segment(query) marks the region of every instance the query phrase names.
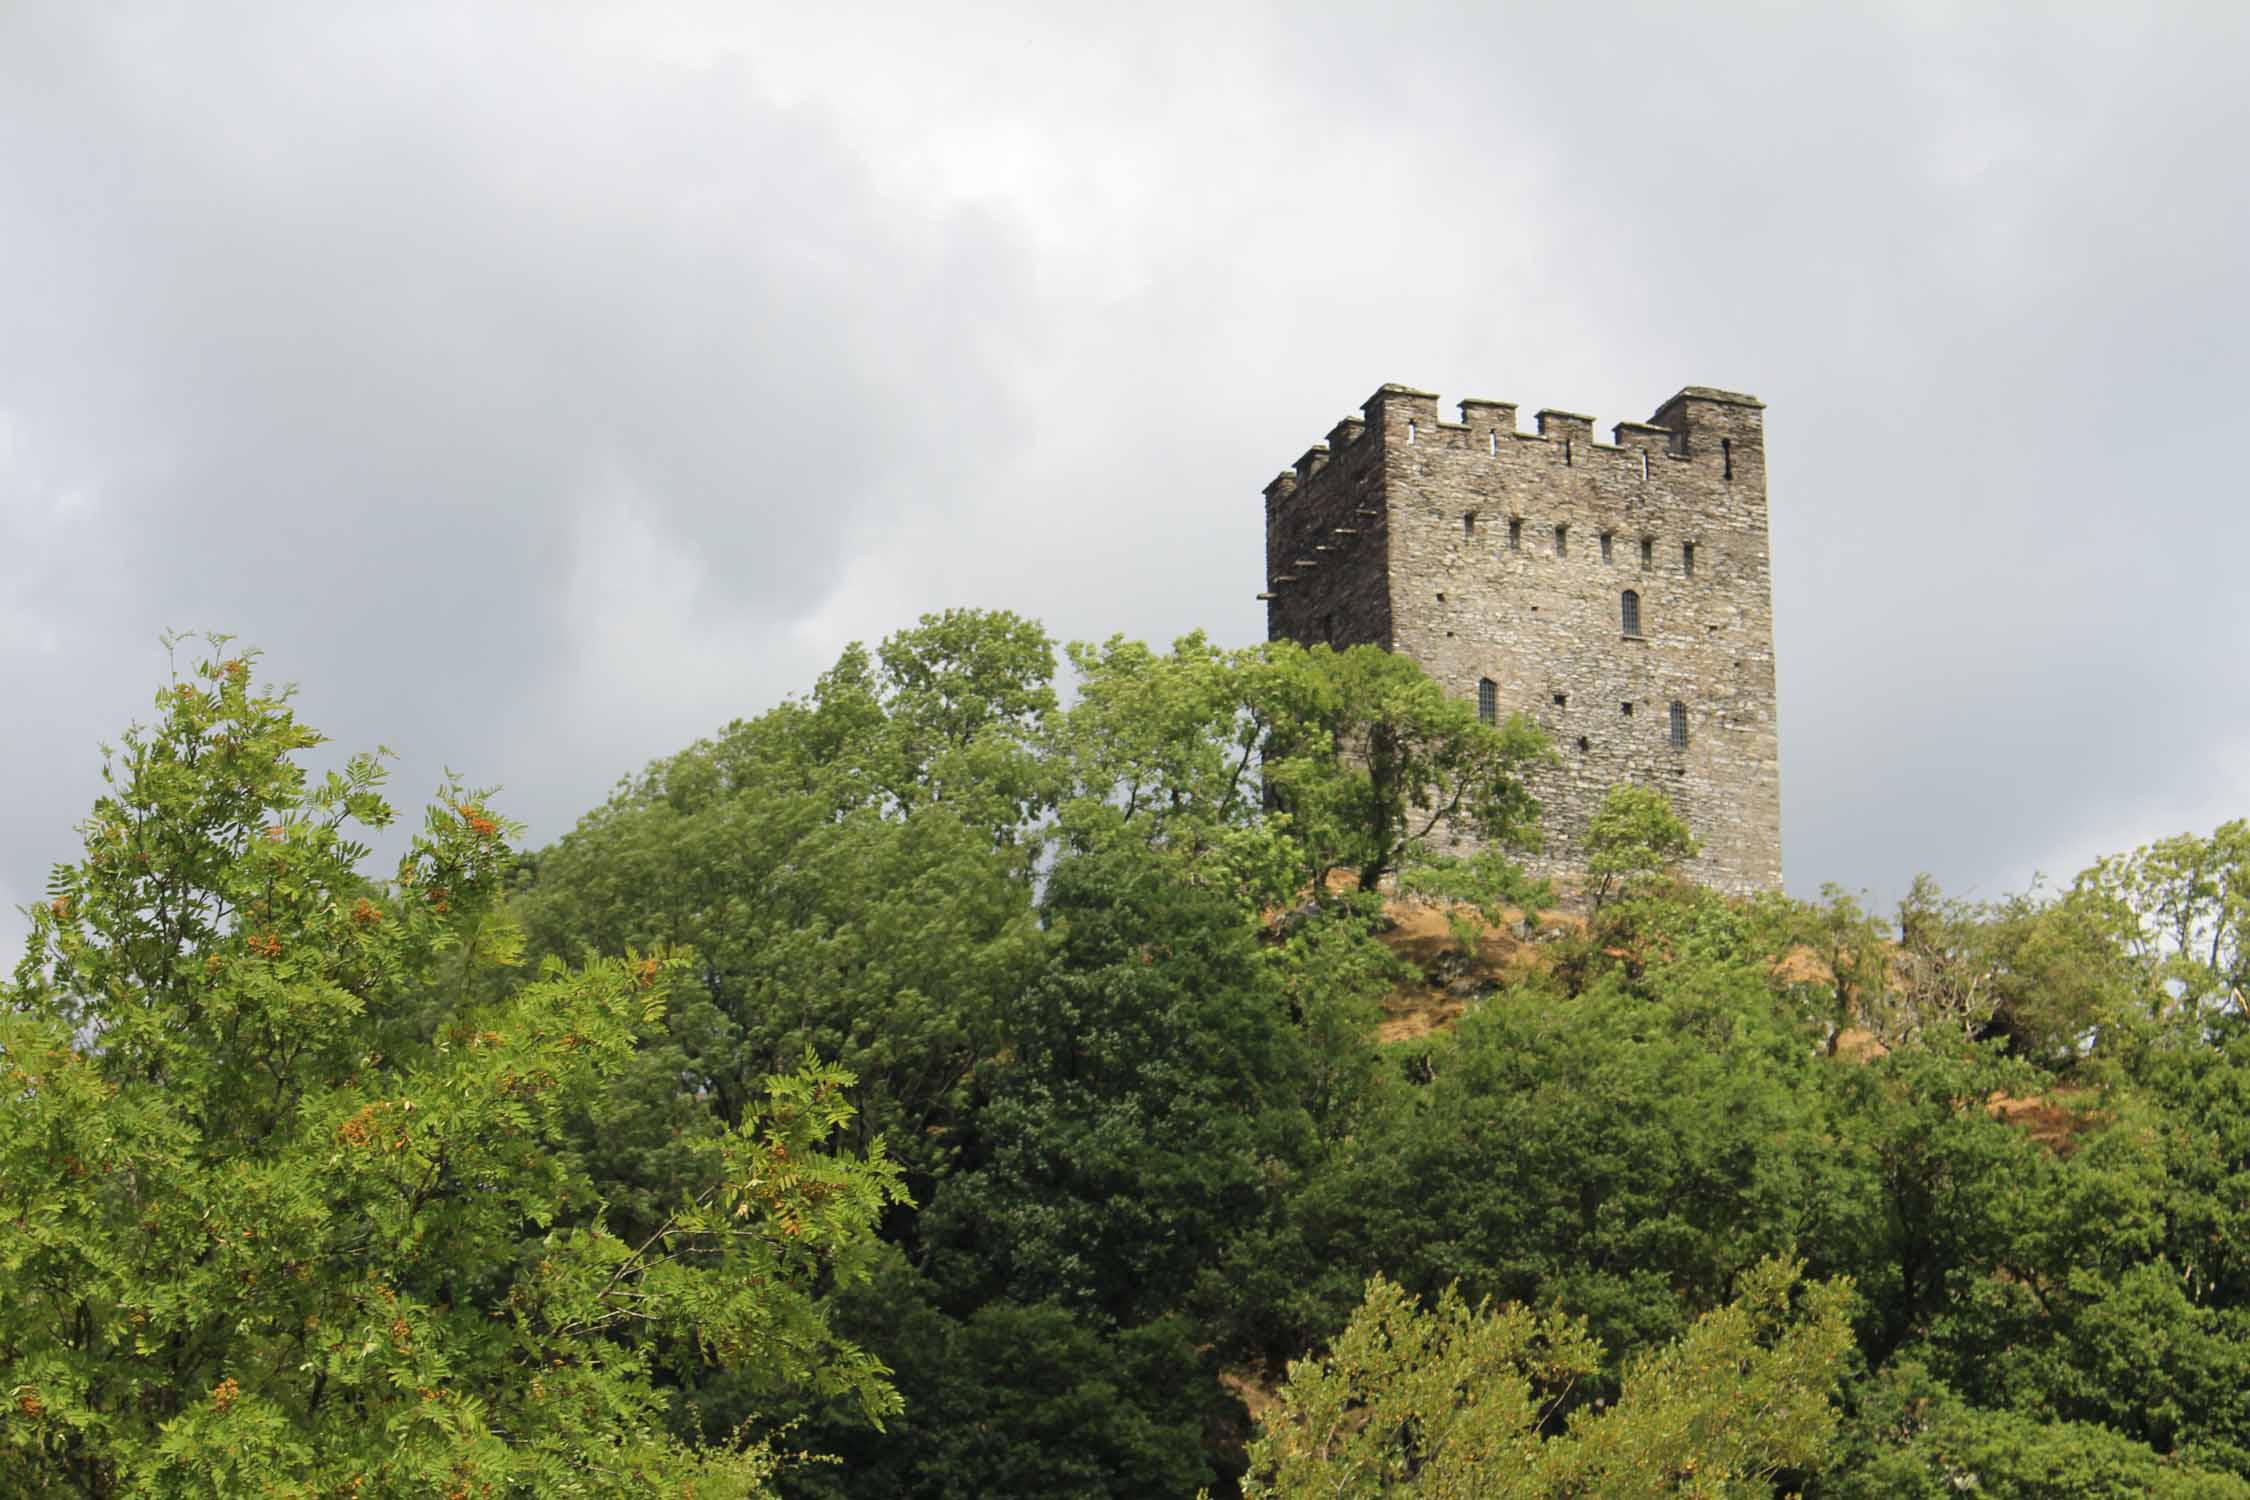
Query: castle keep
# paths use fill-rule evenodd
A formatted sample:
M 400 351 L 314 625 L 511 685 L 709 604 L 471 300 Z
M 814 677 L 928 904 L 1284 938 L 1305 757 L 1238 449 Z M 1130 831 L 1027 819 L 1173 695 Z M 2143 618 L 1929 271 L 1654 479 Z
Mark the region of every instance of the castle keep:
M 1761 402 L 1746 395 L 1689 386 L 1659 407 L 1648 423 L 1616 423 L 1610 444 L 1595 441 L 1591 417 L 1539 410 L 1534 433 L 1519 432 L 1514 404 L 1464 399 L 1459 422 L 1440 422 L 1436 395 L 1388 384 L 1266 488 L 1268 638 L 1345 646 L 1370 642 L 1410 656 L 1449 691 L 1474 700 L 1489 721 L 1521 710 L 1545 728 L 1561 761 L 1532 776 L 1547 842 L 1533 869 L 1563 876 L 1581 870 L 1584 827 L 1610 785 L 1631 782 L 1663 790 L 1703 845 L 1687 873 L 1708 885 L 1740 894 L 1781 884 L 1775 676 Z

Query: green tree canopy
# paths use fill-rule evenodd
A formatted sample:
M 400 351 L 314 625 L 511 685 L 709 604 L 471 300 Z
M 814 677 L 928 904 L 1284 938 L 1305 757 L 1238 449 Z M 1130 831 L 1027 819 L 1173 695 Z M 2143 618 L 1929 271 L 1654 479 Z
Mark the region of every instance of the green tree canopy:
M 1714 897 L 1649 896 L 1669 917 L 1637 963 L 1615 959 L 1575 996 L 1544 983 L 1494 993 L 1457 1021 L 1452 1037 L 1422 1044 L 1429 1083 L 1403 1093 L 1309 1174 L 1291 1209 L 1299 1238 L 1283 1281 L 1300 1289 L 1300 1338 L 1321 1332 L 1315 1289 L 1331 1309 L 1375 1269 L 1425 1296 L 1457 1280 L 1469 1294 L 1562 1307 L 1589 1320 L 1594 1336 L 1618 1358 L 1679 1333 L 1695 1315 L 1718 1304 L 1740 1274 L 1763 1257 L 1789 1252 L 1859 1214 L 1860 1184 L 1838 1172 L 1822 1073 L 1831 1069 L 1806 1021 L 1779 1004 L 1732 911 Z M 1656 926 L 1648 911 L 1610 908 Z
M 1052 1300 L 1131 1325 L 1170 1311 L 1232 1236 L 1259 1222 L 1275 1203 L 1275 1187 L 1309 1159 L 1314 1135 L 1302 1101 L 1305 1059 L 1278 984 L 1231 903 L 1167 878 L 1165 865 L 1129 849 L 1065 859 L 1050 876 L 1042 909 L 1056 939 L 1051 966 L 1008 1007 L 1008 1061 L 996 1068 L 976 1128 L 976 1161 L 947 1182 L 930 1206 L 956 1268 L 1023 1302 Z
M 1079 848 L 1128 834 L 1174 852 L 1186 878 L 1203 882 L 1214 869 L 1229 872 L 1252 903 L 1289 900 L 1339 870 L 1353 873 L 1364 891 L 1431 854 L 1431 837 L 1452 829 L 1507 848 L 1537 843 L 1536 809 L 1522 776 L 1547 751 L 1543 735 L 1524 717 L 1488 726 L 1405 657 L 1367 645 L 1340 652 L 1282 641 L 1225 653 L 1193 634 L 1164 655 L 1116 638 L 1100 648 L 1072 648 L 1085 688 L 1057 735 L 1067 780 L 1060 827 Z
M 569 956 L 663 943 L 693 945 L 696 982 L 679 998 L 672 1027 L 643 1060 L 640 1108 L 588 1135 L 620 1191 L 651 1172 L 690 1181 L 696 1135 L 733 1121 L 753 1102 L 758 1079 L 809 1051 L 854 1073 L 855 1147 L 884 1137 L 921 1192 L 946 1158 L 974 1070 L 996 1045 L 998 1003 L 1036 972 L 1042 950 L 1034 914 L 1026 808 L 1041 801 L 1042 766 L 1028 739 L 1052 701 L 1052 651 L 1038 627 L 1008 615 L 960 611 L 929 617 L 870 653 L 852 646 L 806 701 L 788 703 L 652 766 L 537 859 L 536 877 L 516 904 L 537 951 Z M 683 1096 L 707 1102 L 702 1122 L 673 1108 Z
M 2130 854 L 2103 859 L 2079 877 L 2076 890 L 2109 909 L 2116 940 L 2165 982 L 2165 993 L 2193 1013 L 2219 1009 L 2243 1015 L 2250 992 L 2250 820 L 2236 819 L 2221 825 L 2206 839 L 2189 834 L 2159 840 Z
M 1764 1500 L 1778 1475 L 1807 1473 L 1824 1466 L 1838 1423 L 1834 1402 L 1850 1340 L 1842 1282 L 1798 1287 L 1795 1265 L 1770 1260 L 1747 1273 L 1739 1298 L 1700 1317 L 1679 1339 L 1633 1360 L 1612 1406 L 1573 1401 L 1574 1389 L 1603 1359 L 1580 1323 L 1516 1306 L 1472 1308 L 1450 1287 L 1426 1310 L 1380 1276 L 1326 1355 L 1292 1364 L 1275 1409 L 1252 1447 L 1247 1496 L 1289 1500 L 1426 1497 L 1430 1500 L 1543 1500 L 1556 1496 L 1627 1499 L 1668 1494 Z
M 508 828 L 480 797 L 449 787 L 388 881 L 364 880 L 355 833 L 390 821 L 373 756 L 315 779 L 299 759 L 321 741 L 240 655 L 201 663 L 158 693 L 156 722 L 127 730 L 75 863 L 58 868 L 0 1014 L 0 1360 L 10 1410 L 0 1425 L 0 1487 L 17 1494 L 362 1495 L 756 1492 L 773 1463 L 759 1446 L 684 1447 L 668 1436 L 646 1349 L 659 1336 L 688 1341 L 712 1364 L 756 1370 L 769 1391 L 847 1394 L 875 1417 L 896 1405 L 879 1364 L 829 1333 L 814 1291 L 858 1275 L 877 1213 L 899 1193 L 889 1164 L 830 1154 L 850 1077 L 819 1066 L 770 1079 L 760 1104 L 717 1144 L 712 1184 L 632 1242 L 606 1228 L 590 1183 L 560 1146 L 564 1119 L 609 1088 L 682 967 L 667 950 L 543 968 L 492 1000 L 480 976 L 516 962 L 522 945 L 495 905 Z
M 1638 785 L 1612 786 L 1589 822 L 1584 843 L 1588 873 L 1592 876 L 1591 903 L 1598 910 L 1623 884 L 1636 876 L 1653 875 L 1694 856 L 1699 850 L 1698 842 L 1661 793 Z

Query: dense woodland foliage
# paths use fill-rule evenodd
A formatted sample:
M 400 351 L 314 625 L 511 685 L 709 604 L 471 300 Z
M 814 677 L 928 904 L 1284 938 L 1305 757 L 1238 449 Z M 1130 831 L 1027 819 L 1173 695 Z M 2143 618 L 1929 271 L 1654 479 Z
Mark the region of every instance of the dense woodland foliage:
M 1965 904 L 1920 881 L 1890 920 L 1851 899 L 1727 901 L 1668 872 L 1694 845 L 1655 792 L 1621 788 L 1598 819 L 1585 904 L 1569 913 L 1499 854 L 1448 860 L 1426 842 L 1441 817 L 1507 850 L 1537 836 L 1524 773 L 1549 750 L 1530 724 L 1484 725 L 1402 659 L 1369 649 L 1074 646 L 1067 706 L 1052 643 L 1023 619 L 964 610 L 846 653 L 809 693 L 650 766 L 550 848 L 521 851 L 487 795 L 449 785 L 387 877 L 360 841 L 392 821 L 377 757 L 309 772 L 319 738 L 225 643 L 178 671 L 114 751 L 77 859 L 58 867 L 0 1011 L 0 1493 L 105 1496 L 1180 1496 L 2246 1497 L 2250 1483 L 2250 823 L 2104 860 L 2063 888 Z M 1390 929 L 1408 899 L 1452 911 L 1457 943 L 1416 972 Z M 1382 1041 L 1386 997 L 1443 992 L 1449 1024 Z

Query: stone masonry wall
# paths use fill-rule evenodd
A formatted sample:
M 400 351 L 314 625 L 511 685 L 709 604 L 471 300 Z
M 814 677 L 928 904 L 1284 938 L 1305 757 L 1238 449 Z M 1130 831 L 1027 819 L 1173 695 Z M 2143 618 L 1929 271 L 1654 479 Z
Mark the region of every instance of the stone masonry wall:
M 1270 638 L 1334 645 L 1393 644 L 1387 544 L 1389 534 L 1383 450 L 1380 442 L 1363 440 L 1364 423 L 1350 417 L 1268 486 L 1266 497 Z
M 1495 682 L 1500 714 L 1523 711 L 1546 729 L 1560 761 L 1533 776 L 1547 844 L 1534 869 L 1567 877 L 1581 871 L 1585 823 L 1609 786 L 1628 781 L 1662 789 L 1704 845 L 1689 874 L 1731 893 L 1778 887 L 1781 880 L 1777 729 L 1761 405 L 1754 398 L 1690 386 L 1660 407 L 1649 423 L 1617 423 L 1612 444 L 1595 442 L 1590 417 L 1541 410 L 1534 433 L 1518 432 L 1513 404 L 1463 400 L 1460 422 L 1440 422 L 1435 395 L 1389 384 L 1267 489 L 1269 637 L 1345 645 L 1370 642 L 1409 654 L 1452 693 L 1474 700 L 1481 678 Z M 1686 749 L 1671 746 L 1670 707 L 1686 713 Z M 1637 594 L 1639 632 L 1624 630 L 1623 594 Z

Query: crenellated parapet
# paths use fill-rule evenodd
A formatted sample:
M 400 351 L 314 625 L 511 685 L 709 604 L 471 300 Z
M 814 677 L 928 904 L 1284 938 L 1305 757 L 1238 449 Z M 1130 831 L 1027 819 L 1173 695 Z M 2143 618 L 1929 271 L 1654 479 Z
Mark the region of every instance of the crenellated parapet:
M 1753 396 L 1700 386 L 1687 386 L 1660 405 L 1647 421 L 1620 421 L 1612 425 L 1608 443 L 1595 439 L 1595 417 L 1550 407 L 1534 412 L 1532 431 L 1518 428 L 1518 403 L 1466 397 L 1457 403 L 1458 421 L 1443 421 L 1438 394 L 1399 384 L 1384 384 L 1366 400 L 1361 415 L 1344 418 L 1266 488 L 1270 503 L 1284 498 L 1358 444 L 1368 441 L 1378 448 L 1430 445 L 1497 456 L 1504 445 L 1545 444 L 1567 454 L 1567 462 L 1600 462 L 1600 455 L 1641 456 L 1683 463 L 1710 462 L 1725 470 L 1738 463 L 1762 469 L 1762 402 Z

